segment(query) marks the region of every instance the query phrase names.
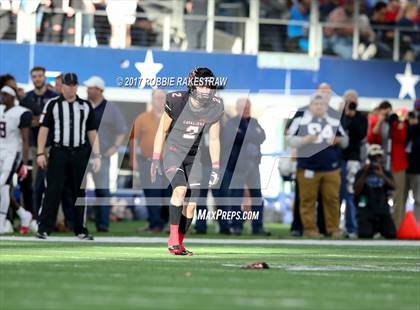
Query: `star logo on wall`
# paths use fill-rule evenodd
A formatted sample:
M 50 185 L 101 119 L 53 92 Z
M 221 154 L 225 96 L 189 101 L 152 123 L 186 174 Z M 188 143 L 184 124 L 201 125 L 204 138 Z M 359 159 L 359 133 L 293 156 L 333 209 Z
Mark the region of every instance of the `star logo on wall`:
M 163 68 L 163 64 L 161 63 L 155 63 L 153 58 L 153 54 L 151 50 L 147 50 L 146 55 L 144 62 L 136 62 L 135 65 L 136 69 L 138 70 L 141 75 L 141 82 L 139 86 L 140 88 L 144 88 L 146 85 L 148 80 L 156 79 L 156 76 L 159 71 Z M 152 88 L 157 88 L 156 83 L 152 84 Z
M 411 65 L 410 63 L 406 63 L 404 74 L 396 74 L 395 77 L 397 79 L 401 86 L 399 94 L 399 99 L 404 99 L 407 95 L 412 99 L 416 99 L 416 95 L 415 88 L 416 84 L 420 81 L 420 75 L 413 75 Z

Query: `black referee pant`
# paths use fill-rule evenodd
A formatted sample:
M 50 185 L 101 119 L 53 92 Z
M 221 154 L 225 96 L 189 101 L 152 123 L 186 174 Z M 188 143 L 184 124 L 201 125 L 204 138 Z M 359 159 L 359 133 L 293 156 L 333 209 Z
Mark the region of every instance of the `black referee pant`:
M 42 206 L 40 210 L 39 219 L 39 232 L 45 232 L 49 234 L 53 231 L 55 224 L 59 205 L 62 198 L 62 194 L 66 186 L 70 189 L 72 205 L 74 209 L 74 233 L 77 235 L 83 233 L 87 233 L 86 222 L 86 206 L 75 206 L 77 197 L 84 197 L 84 191 L 81 186 L 87 167 L 89 156 L 89 151 L 87 147 L 82 147 L 74 148 L 55 145 L 50 150 L 46 175 L 47 181 L 47 185 Z

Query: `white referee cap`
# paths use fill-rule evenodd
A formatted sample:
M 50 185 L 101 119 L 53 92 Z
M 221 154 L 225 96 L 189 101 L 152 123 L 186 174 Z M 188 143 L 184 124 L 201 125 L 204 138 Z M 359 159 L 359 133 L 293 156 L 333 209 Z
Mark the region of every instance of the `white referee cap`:
M 8 86 L 3 86 L 5 87 L 1 88 L 0 92 L 6 93 L 14 97 L 16 97 L 16 93 L 14 89 L 12 87 Z
M 100 89 L 103 90 L 105 89 L 105 83 L 103 79 L 98 76 L 91 76 L 89 79 L 84 82 L 84 85 L 87 87 L 95 87 Z

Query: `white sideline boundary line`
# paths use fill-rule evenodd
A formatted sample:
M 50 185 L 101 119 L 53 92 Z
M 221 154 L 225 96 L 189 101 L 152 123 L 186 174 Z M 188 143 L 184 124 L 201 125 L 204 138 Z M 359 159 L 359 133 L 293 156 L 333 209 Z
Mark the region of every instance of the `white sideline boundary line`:
M 239 245 L 309 245 L 332 246 L 395 246 L 418 247 L 420 248 L 420 241 L 398 240 L 310 240 L 306 239 L 302 240 L 275 240 L 255 239 L 249 240 L 221 239 L 189 238 L 186 243 L 191 244 L 216 244 Z M 101 243 L 138 244 L 166 244 L 168 239 L 161 237 L 95 237 L 95 241 L 86 241 L 80 240 L 75 237 L 60 237 L 52 236 L 45 240 L 41 240 L 34 237 L 6 236 L 1 236 L 0 241 L 45 242 L 77 242 L 101 244 Z

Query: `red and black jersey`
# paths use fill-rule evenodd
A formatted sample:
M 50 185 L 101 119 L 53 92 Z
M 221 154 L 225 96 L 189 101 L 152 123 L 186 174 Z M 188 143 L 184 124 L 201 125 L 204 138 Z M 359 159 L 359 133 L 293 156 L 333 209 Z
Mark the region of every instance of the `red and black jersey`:
M 202 134 L 205 128 L 219 121 L 223 115 L 224 111 L 223 100 L 219 97 L 214 96 L 209 104 L 204 107 L 198 109 L 192 106 L 189 99 L 189 93 L 185 91 L 180 91 L 167 94 L 165 107 L 165 111 L 171 118 L 173 120 L 166 140 L 168 145 L 187 152 L 198 149 Z

